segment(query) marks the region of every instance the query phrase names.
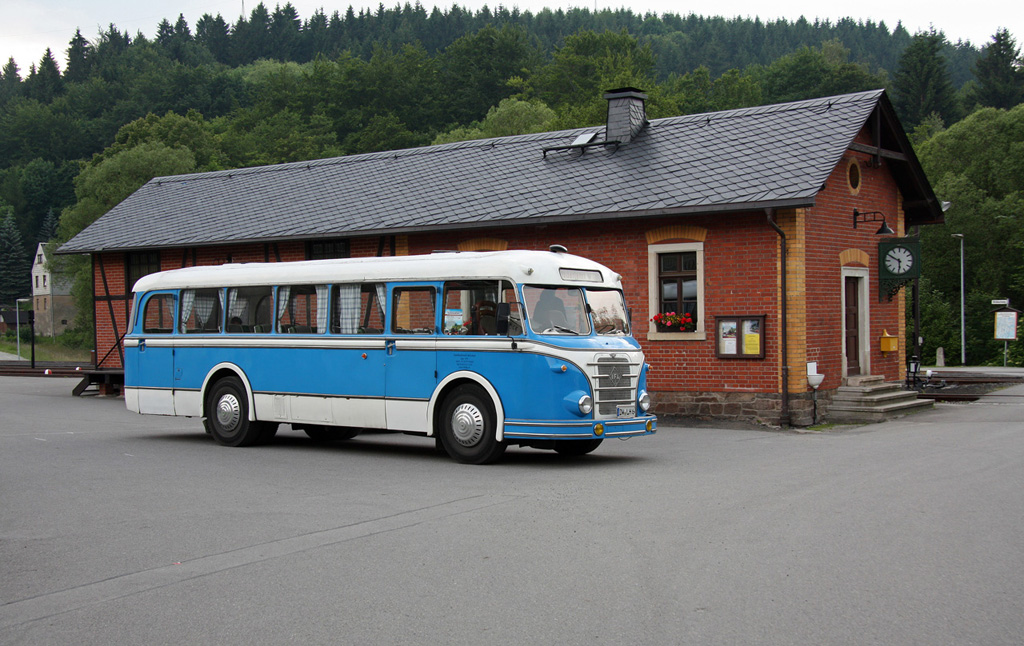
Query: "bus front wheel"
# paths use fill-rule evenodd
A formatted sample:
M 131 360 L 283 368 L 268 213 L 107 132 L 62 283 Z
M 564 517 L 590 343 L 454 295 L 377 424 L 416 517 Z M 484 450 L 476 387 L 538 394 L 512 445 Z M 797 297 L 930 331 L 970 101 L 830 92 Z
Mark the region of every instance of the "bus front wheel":
M 250 446 L 258 443 L 264 439 L 266 429 L 262 423 L 249 420 L 248 399 L 242 382 L 236 377 L 226 377 L 216 382 L 207 395 L 205 424 L 207 429 L 218 443 L 227 446 Z
M 457 388 L 445 399 L 441 414 L 439 431 L 442 445 L 449 456 L 459 462 L 469 464 L 486 464 L 496 461 L 506 450 L 506 443 L 497 441 L 495 413 L 488 396 L 479 386 L 466 384 Z

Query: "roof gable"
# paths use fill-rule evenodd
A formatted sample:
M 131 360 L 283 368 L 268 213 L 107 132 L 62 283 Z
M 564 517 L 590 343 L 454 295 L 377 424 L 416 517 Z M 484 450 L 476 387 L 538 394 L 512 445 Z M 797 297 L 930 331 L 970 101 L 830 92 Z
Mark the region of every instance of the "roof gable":
M 798 102 L 654 120 L 628 145 L 544 153 L 545 147 L 566 146 L 583 133 L 603 133 L 604 126 L 465 142 L 280 165 L 154 178 L 62 247 L 59 253 L 73 253 L 358 235 L 605 218 L 640 217 L 651 215 L 740 211 L 770 206 L 785 207 L 810 206 L 827 177 L 885 95 L 880 90 Z

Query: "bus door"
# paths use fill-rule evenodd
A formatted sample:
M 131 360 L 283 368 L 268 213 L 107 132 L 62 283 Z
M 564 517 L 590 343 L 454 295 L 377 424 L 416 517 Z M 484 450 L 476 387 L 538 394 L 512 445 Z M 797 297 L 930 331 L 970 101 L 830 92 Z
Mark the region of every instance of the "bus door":
M 436 284 L 420 283 L 396 285 L 391 288 L 385 351 L 385 391 L 387 427 L 394 430 L 427 431 L 430 426 L 427 416 L 427 407 L 437 382 L 436 367 L 437 299 L 438 288 Z
M 129 384 L 146 386 L 138 389 L 139 413 L 174 415 L 173 395 L 174 379 L 174 354 L 173 339 L 176 295 L 172 292 L 155 292 L 147 294 L 141 305 L 141 332 L 131 365 L 135 372 L 134 379 L 126 380 Z

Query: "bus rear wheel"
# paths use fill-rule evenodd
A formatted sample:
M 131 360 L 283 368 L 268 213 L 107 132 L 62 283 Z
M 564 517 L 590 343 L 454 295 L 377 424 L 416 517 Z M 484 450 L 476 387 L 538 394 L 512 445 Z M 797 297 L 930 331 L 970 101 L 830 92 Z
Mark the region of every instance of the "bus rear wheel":
M 496 416 L 488 396 L 480 387 L 466 384 L 457 388 L 445 399 L 441 412 L 439 433 L 442 446 L 451 458 L 464 464 L 486 464 L 496 461 L 504 453 L 507 444 L 496 439 Z
M 217 381 L 208 393 L 206 403 L 206 416 L 204 424 L 216 441 L 222 445 L 236 447 L 255 445 L 273 436 L 265 424 L 249 420 L 249 406 L 245 388 L 237 377 L 226 377 Z

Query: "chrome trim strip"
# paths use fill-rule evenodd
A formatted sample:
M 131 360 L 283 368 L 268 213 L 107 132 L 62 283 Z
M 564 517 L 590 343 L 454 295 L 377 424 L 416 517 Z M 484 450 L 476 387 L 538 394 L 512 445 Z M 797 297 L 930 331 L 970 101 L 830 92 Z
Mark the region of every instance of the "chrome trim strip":
M 584 439 L 597 438 L 591 433 L 575 433 L 571 434 L 559 433 L 537 433 L 517 432 L 511 433 L 506 430 L 505 438 L 514 438 L 518 437 L 531 438 L 542 438 L 546 439 L 557 438 L 569 438 Z
M 576 422 L 572 421 L 560 422 L 523 421 L 517 420 L 505 420 L 505 426 L 519 426 L 542 427 L 573 427 L 588 428 L 592 427 L 595 423 L 594 421 L 588 421 Z

